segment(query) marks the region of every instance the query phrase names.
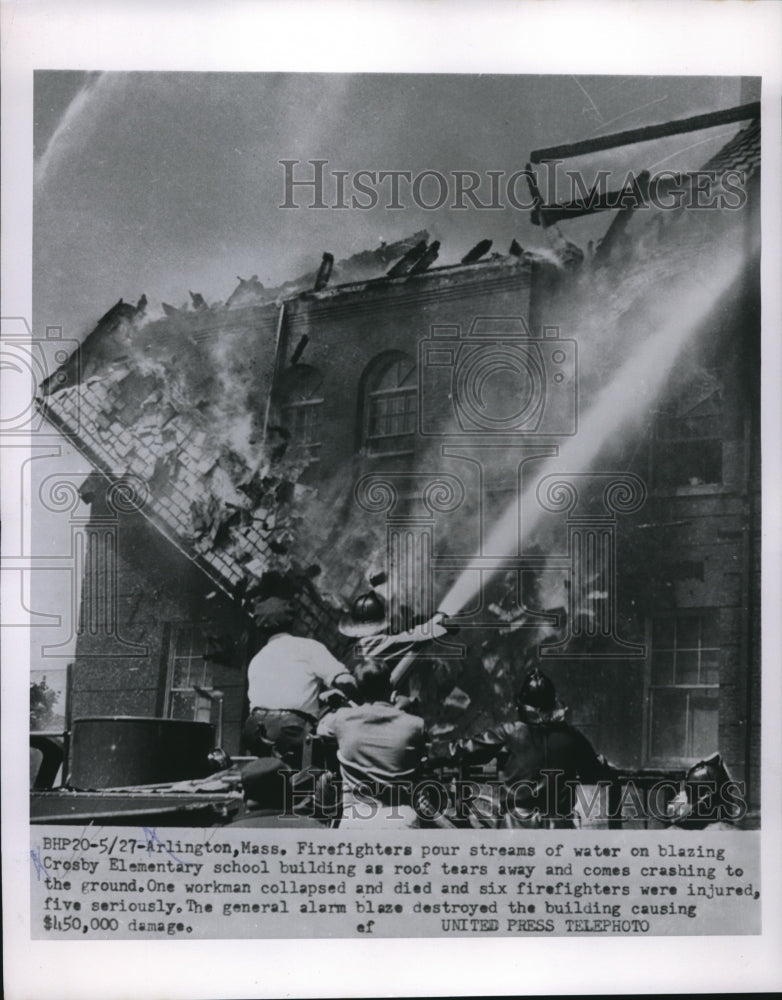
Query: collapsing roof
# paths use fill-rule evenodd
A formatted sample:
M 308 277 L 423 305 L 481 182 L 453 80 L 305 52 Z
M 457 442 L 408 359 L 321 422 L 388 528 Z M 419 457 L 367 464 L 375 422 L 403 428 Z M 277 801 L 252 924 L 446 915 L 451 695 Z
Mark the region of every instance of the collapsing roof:
M 230 595 L 245 596 L 268 570 L 298 571 L 294 545 L 302 502 L 316 491 L 298 481 L 308 461 L 289 454 L 287 430 L 267 424 L 267 402 L 272 387 L 276 333 L 281 314 L 279 301 L 247 302 L 259 285 L 254 278 L 241 282 L 226 304 L 211 307 L 191 291 L 192 309 L 166 309 L 164 319 L 147 320 L 145 295 L 135 307 L 121 300 L 102 317 L 74 354 L 41 385 L 40 407 L 51 422 L 111 481 L 129 477 L 140 500 L 140 509 L 150 522 Z M 455 272 L 506 265 L 523 266 L 518 252 L 484 261 L 487 245 L 473 250 L 473 263 L 427 271 L 437 252 L 424 230 L 393 246 L 357 255 L 338 266 L 341 273 L 354 275 L 355 283 L 326 289 L 322 271 L 290 285 L 292 297 L 349 294 L 372 283 L 436 280 L 441 271 Z
M 155 522 L 171 539 L 189 540 L 193 552 L 201 554 L 229 585 L 237 584 L 242 575 L 240 565 L 248 562 L 262 571 L 273 544 L 283 546 L 283 535 L 276 540 L 271 513 L 295 497 L 281 472 L 272 472 L 271 464 L 254 469 L 224 441 L 217 440 L 196 405 L 185 404 L 178 408 L 176 398 L 155 374 L 142 374 L 132 361 L 123 361 L 75 386 L 69 386 L 46 401 L 46 415 L 66 434 L 99 470 L 115 480 L 128 475 L 141 484 L 146 511 L 153 514 Z M 242 537 L 234 552 L 226 545 L 230 528 L 232 538 Z
M 553 161 L 555 165 L 563 163 L 565 158 L 577 157 L 603 150 L 645 142 L 661 137 L 712 128 L 717 125 L 745 121 L 750 122 L 697 171 L 674 172 L 666 170 L 653 179 L 658 196 L 669 196 L 672 191 L 692 192 L 693 185 L 698 186 L 704 175 L 713 174 L 712 194 L 731 192 L 734 188 L 725 184 L 727 174 L 740 176 L 746 186 L 760 170 L 760 104 L 754 103 L 718 112 L 642 128 L 535 151 L 531 155 L 531 164 Z M 597 182 L 592 190 L 568 202 L 545 203 L 537 185 L 532 167 L 528 163 L 527 178 L 534 200 L 530 221 L 545 228 L 558 222 L 613 209 L 623 210 L 649 204 L 650 169 L 630 178 L 620 191 L 601 190 Z
M 198 293 L 191 293 L 192 308 L 167 308 L 165 318 L 149 322 L 145 295 L 134 307 L 121 301 L 104 315 L 76 353 L 42 384 L 41 409 L 99 471 L 111 479 L 133 477 L 144 500 L 142 514 L 230 595 L 243 598 L 266 571 L 297 569 L 295 544 L 303 502 L 315 491 L 299 482 L 306 462 L 288 454 L 286 430 L 266 426 L 267 404 L 272 385 L 276 334 L 281 312 L 280 296 L 326 299 L 349 296 L 400 282 L 458 282 L 463 276 L 527 267 L 544 258 L 589 283 L 598 279 L 594 265 L 612 259 L 629 283 L 649 288 L 644 263 L 651 255 L 664 273 L 673 273 L 687 257 L 687 238 L 679 224 L 683 213 L 655 211 L 651 213 L 620 213 L 603 253 L 591 257 L 552 228 L 554 251 L 540 256 L 524 251 L 514 239 L 507 254 L 489 254 L 491 242 L 485 239 L 466 253 L 458 265 L 435 267 L 439 245 L 425 232 L 335 264 L 325 254 L 320 269 L 275 289 L 264 289 L 256 276 L 242 280 L 223 305 L 209 306 Z M 759 122 L 753 122 L 737 134 L 704 168 L 711 170 L 744 169 L 751 177 L 759 167 Z M 697 245 L 705 239 L 698 224 L 688 226 Z M 675 255 L 664 230 L 675 227 Z M 629 224 L 636 217 L 641 227 L 630 236 Z M 606 288 L 606 308 L 610 308 L 611 275 Z

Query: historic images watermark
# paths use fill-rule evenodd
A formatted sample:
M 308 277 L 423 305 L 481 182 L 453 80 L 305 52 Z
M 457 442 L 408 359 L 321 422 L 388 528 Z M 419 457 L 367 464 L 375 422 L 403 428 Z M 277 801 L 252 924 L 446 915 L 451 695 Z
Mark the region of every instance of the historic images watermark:
M 464 436 L 468 434 L 513 434 L 555 438 L 571 436 L 577 432 L 577 345 L 575 340 L 560 338 L 558 327 L 545 327 L 543 340 L 534 340 L 520 317 L 477 317 L 468 331 L 456 326 L 433 325 L 430 336 L 419 344 L 420 433 L 424 436 Z M 442 399 L 450 401 L 455 426 L 448 430 L 443 424 Z
M 511 784 L 496 780 L 481 781 L 458 779 L 448 782 L 430 776 L 416 781 L 364 782 L 350 786 L 352 820 L 399 822 L 401 806 L 409 804 L 423 825 L 438 825 L 442 819 L 450 826 L 498 827 L 504 824 L 527 829 L 574 828 L 574 809 L 584 826 L 650 820 L 667 825 L 681 819 L 688 827 L 699 828 L 714 824 L 742 821 L 748 810 L 743 781 L 688 780 L 682 783 L 668 779 L 645 784 L 630 779 L 619 785 L 604 779 L 587 788 L 557 768 L 544 768 L 536 779 L 514 780 Z M 280 816 L 295 819 L 303 805 L 314 818 L 324 821 L 339 815 L 338 799 L 345 782 L 330 779 L 328 801 L 319 795 L 319 781 L 330 772 L 314 769 L 304 775 L 294 771 L 279 771 L 283 790 Z M 680 798 L 687 797 L 686 811 L 680 808 Z
M 78 620 L 78 557 L 73 547 L 69 554 L 43 553 L 34 550 L 36 516 L 43 509 L 47 514 L 77 507 L 78 497 L 75 482 L 64 483 L 65 477 L 43 477 L 36 491 L 34 481 L 40 464 L 56 460 L 64 453 L 62 439 L 53 432 L 40 405 L 42 386 L 53 388 L 61 384 L 62 366 L 70 359 L 74 371 L 79 371 L 79 342 L 63 337 L 62 326 L 47 326 L 43 337 L 35 337 L 26 318 L 7 315 L 0 320 L 2 328 L 0 359 L 4 385 L 0 407 L 0 441 L 2 445 L 5 480 L 17 492 L 19 517 L 6 519 L 2 572 L 6 585 L 2 629 L 35 627 L 51 630 L 58 636 L 75 628 Z M 36 603 L 36 585 L 42 575 L 53 573 L 61 580 L 66 600 L 56 615 L 44 610 Z M 40 649 L 41 656 L 63 656 L 58 641 Z M 80 415 L 77 407 L 74 413 L 75 426 L 80 426 Z M 28 587 L 33 591 L 31 601 L 25 596 Z
M 12 439 L 47 433 L 44 417 L 37 403 L 43 386 L 53 387 L 64 382 L 66 377 L 60 369 L 70 359 L 77 374 L 79 367 L 79 341 L 63 338 L 61 326 L 47 326 L 45 339 L 34 338 L 28 322 L 22 317 L 1 317 L 0 322 L 2 329 L 0 356 L 0 366 L 7 380 L 0 410 L 0 439 L 5 445 Z
M 52 640 L 33 644 L 35 656 L 42 660 L 61 660 L 72 656 L 72 642 L 75 634 L 103 634 L 107 640 L 102 656 L 145 656 L 147 646 L 129 641 L 119 635 L 118 539 L 122 517 L 140 512 L 148 498 L 148 487 L 142 479 L 123 470 L 106 474 L 109 484 L 102 515 L 82 505 L 84 472 L 66 470 L 46 475 L 36 474 L 36 463 L 58 460 L 63 454 L 63 445 L 46 398 L 69 381 L 78 385 L 82 372 L 80 344 L 78 340 L 63 338 L 61 326 L 47 326 L 43 338 L 34 337 L 28 321 L 20 317 L 3 317 L 0 365 L 7 379 L 0 418 L 0 437 L 10 472 L 18 484 L 20 520 L 14 527 L 3 562 L 3 573 L 17 577 L 20 585 L 9 592 L 19 595 L 18 606 L 6 606 L 2 627 L 34 627 L 52 632 Z M 40 518 L 62 519 L 63 551 L 43 554 L 34 551 L 34 536 Z M 55 615 L 37 608 L 37 584 L 44 574 L 58 581 L 63 599 Z M 85 424 L 78 394 L 73 397 L 72 429 L 77 431 Z M 91 551 L 93 563 L 87 586 L 81 588 Z M 31 580 L 31 605 L 25 606 L 24 583 Z
M 741 169 L 718 171 L 703 169 L 682 173 L 672 170 L 626 172 L 618 183 L 611 184 L 611 171 L 598 169 L 589 174 L 580 170 L 564 170 L 562 179 L 556 170 L 563 160 L 547 160 L 540 171 L 530 166 L 511 172 L 503 170 L 440 170 L 370 169 L 348 170 L 331 168 L 327 159 L 281 159 L 283 199 L 279 209 L 370 209 L 401 210 L 409 208 L 431 211 L 446 208 L 450 210 L 529 211 L 539 206 L 541 188 L 549 205 L 571 205 L 575 214 L 594 209 L 739 210 L 747 203 L 746 174 Z

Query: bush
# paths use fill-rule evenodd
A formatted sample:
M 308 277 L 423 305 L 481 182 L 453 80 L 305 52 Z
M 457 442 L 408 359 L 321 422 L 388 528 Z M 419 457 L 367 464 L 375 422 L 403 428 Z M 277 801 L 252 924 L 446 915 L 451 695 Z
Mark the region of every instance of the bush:
M 30 681 L 30 727 L 31 731 L 46 729 L 52 723 L 54 706 L 59 697 L 59 693 L 48 687 L 45 675 L 40 682 Z

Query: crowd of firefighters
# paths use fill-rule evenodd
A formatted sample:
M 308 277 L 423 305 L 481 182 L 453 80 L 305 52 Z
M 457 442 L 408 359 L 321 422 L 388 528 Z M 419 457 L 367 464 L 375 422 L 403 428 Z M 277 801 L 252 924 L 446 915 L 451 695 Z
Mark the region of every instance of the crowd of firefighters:
M 595 751 L 588 739 L 568 722 L 552 681 L 536 667 L 526 673 L 516 699 L 517 718 L 462 739 L 430 741 L 417 705 L 393 690 L 394 664 L 399 662 L 400 650 L 409 649 L 422 639 L 444 635 L 450 626 L 437 614 L 422 633 L 415 625 L 400 632 L 379 592 L 371 591 L 358 598 L 340 624 L 340 632 L 357 640 L 350 670 L 319 641 L 295 634 L 296 616 L 292 600 L 272 597 L 264 601 L 260 623 L 267 640 L 248 666 L 249 714 L 242 733 L 247 753 L 257 758 L 243 769 L 242 778 L 248 809 L 241 822 L 246 825 L 269 825 L 282 812 L 295 822 L 313 822 L 312 814 L 339 827 L 450 825 L 442 795 L 432 796 L 433 781 L 421 781 L 440 767 L 462 768 L 496 761 L 497 782 L 480 808 L 471 800 L 470 817 L 480 816 L 480 825 L 529 828 L 566 828 L 574 826 L 574 785 L 608 783 L 616 778 L 615 769 Z M 728 775 L 718 756 L 691 769 L 683 782 L 676 822 L 699 829 L 732 819 L 719 792 Z M 299 777 L 313 771 L 312 745 L 319 747 L 324 768 L 312 786 L 309 816 L 295 813 L 307 796 L 291 793 Z

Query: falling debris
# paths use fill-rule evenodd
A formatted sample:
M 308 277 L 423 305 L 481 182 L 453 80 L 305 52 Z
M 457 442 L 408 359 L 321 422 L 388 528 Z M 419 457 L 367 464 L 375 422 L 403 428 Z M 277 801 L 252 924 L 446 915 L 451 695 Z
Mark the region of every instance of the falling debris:
M 458 687 L 454 687 L 444 700 L 444 705 L 457 708 L 463 711 L 467 709 L 471 703 L 471 697 Z
M 120 300 L 98 320 L 97 324 L 67 361 L 41 383 L 41 394 L 48 396 L 75 385 L 102 371 L 110 364 L 127 359 L 132 350 L 132 340 L 136 322 L 140 317 L 139 308 Z M 146 306 L 146 299 L 144 295 L 138 304 Z
M 318 271 L 275 288 L 265 288 L 256 274 L 239 282 L 224 304 L 208 304 L 201 292 L 189 291 L 190 302 L 176 306 L 162 302 L 162 316 L 148 315 L 148 298 L 142 293 L 134 307 L 120 299 L 100 320 L 78 350 L 41 387 L 46 415 L 79 446 L 87 445 L 90 460 L 108 479 L 129 478 L 142 488 L 146 510 L 156 526 L 208 572 L 214 582 L 252 614 L 256 583 L 270 571 L 294 572 L 298 542 L 306 536 L 311 555 L 330 548 L 319 525 L 330 523 L 318 515 L 331 500 L 300 481 L 312 458 L 294 446 L 293 430 L 267 405 L 274 375 L 271 367 L 282 296 L 339 295 L 370 282 L 422 274 L 437 261 L 441 245 L 423 229 L 411 237 L 362 252 L 338 263 L 325 252 Z M 312 618 L 331 613 L 335 624 L 348 599 L 350 575 L 359 564 L 347 551 L 339 585 L 334 567 L 314 586 L 315 573 L 302 575 L 301 593 L 308 592 Z M 438 703 L 460 677 L 450 663 L 431 667 Z M 484 239 L 467 256 L 477 267 L 493 266 L 487 256 L 492 243 Z M 311 334 L 302 332 L 288 360 L 287 370 L 300 364 Z M 457 688 L 449 709 L 469 704 L 469 696 Z M 524 262 L 501 256 L 499 266 L 515 266 Z M 356 283 L 335 286 L 334 277 Z
M 546 232 L 555 254 L 565 269 L 574 269 L 579 267 L 584 261 L 584 253 L 582 249 L 563 235 L 558 225 L 552 225 Z
M 487 673 L 492 674 L 496 672 L 494 671 L 502 672 L 502 662 L 500 657 L 495 651 L 485 651 L 481 658 L 481 662 L 484 669 Z
M 49 417 L 78 443 L 87 427 L 90 460 L 109 477 L 134 476 L 146 486 L 155 523 L 213 571 L 215 581 L 243 595 L 269 569 L 291 570 L 306 508 L 308 513 L 307 536 L 325 551 L 326 544 L 312 515 L 327 500 L 299 481 L 312 459 L 295 446 L 292 430 L 267 405 L 274 375 L 269 364 L 280 314 L 275 302 L 279 296 L 346 295 L 364 286 L 332 283 L 335 277 L 379 282 L 424 274 L 438 259 L 441 245 L 422 230 L 409 238 L 360 253 L 338 263 L 325 252 L 318 271 L 275 288 L 265 288 L 256 275 L 241 278 L 224 305 L 208 305 L 202 294 L 190 291 L 191 304 L 178 307 L 163 303 L 163 318 L 149 318 L 147 296 L 142 294 L 134 306 L 120 299 L 99 321 L 77 351 L 41 386 Z M 539 637 L 541 612 L 527 612 L 518 593 L 491 606 L 503 626 L 498 639 L 512 632 L 515 642 L 525 639 L 524 630 Z M 508 256 L 488 257 L 493 243 L 488 238 L 477 243 L 455 268 L 522 268 L 537 257 L 513 239 Z M 537 258 L 558 261 L 559 267 L 577 267 L 584 255 L 553 226 L 547 233 L 555 242 L 554 252 Z M 311 333 L 301 333 L 288 364 L 299 365 Z M 441 689 L 447 690 L 458 678 L 433 669 Z M 593 595 L 582 600 L 589 614 L 597 600 Z M 604 590 L 601 581 L 591 581 L 589 590 Z M 484 678 L 489 661 L 475 665 Z M 347 573 L 358 564 L 352 556 Z

